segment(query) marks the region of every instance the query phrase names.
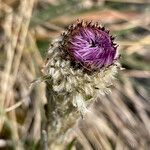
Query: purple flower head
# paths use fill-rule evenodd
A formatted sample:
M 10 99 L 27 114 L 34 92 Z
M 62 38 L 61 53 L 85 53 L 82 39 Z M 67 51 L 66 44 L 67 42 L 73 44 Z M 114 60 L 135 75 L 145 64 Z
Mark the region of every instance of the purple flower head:
M 98 70 L 102 68 L 103 67 L 107 67 L 114 63 L 114 62 L 116 59 L 116 50 L 117 48 L 113 42 L 114 38 L 113 37 L 109 35 L 109 31 L 104 28 L 99 26 L 98 23 L 92 24 L 94 23 L 90 22 L 78 21 L 77 24 L 72 25 L 69 29 L 68 34 L 67 34 L 64 36 L 66 49 L 71 59 L 75 61 L 77 63 L 83 66 L 85 69 L 90 70 Z

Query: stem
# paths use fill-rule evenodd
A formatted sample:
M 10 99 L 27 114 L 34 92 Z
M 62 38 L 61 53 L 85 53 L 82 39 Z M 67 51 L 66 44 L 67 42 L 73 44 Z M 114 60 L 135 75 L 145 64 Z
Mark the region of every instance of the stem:
M 67 131 L 69 129 L 73 126 L 79 116 L 79 115 L 76 111 L 76 110 L 72 104 L 72 102 L 65 99 L 65 96 L 60 96 L 55 92 L 51 89 L 53 89 L 52 87 L 51 80 L 49 83 L 47 80 L 46 85 L 46 91 L 47 103 L 45 106 L 45 113 L 47 121 L 45 129 L 46 133 L 47 131 L 47 135 L 49 142 L 50 146 L 59 145 L 64 145 L 62 142 L 63 138 L 64 140 L 64 135 Z
M 54 97 L 54 93 L 52 89 L 52 84 L 51 84 L 47 82 L 46 85 L 46 90 L 47 104 L 45 106 L 45 113 L 47 121 L 46 126 L 47 137 L 49 137 L 51 143 L 55 137 L 53 135 L 56 130 L 56 127 L 53 125 L 56 123 L 54 123 L 56 120 L 54 114 L 55 111 L 56 113 L 56 102 Z M 50 138 L 48 134 L 49 133 L 51 134 Z

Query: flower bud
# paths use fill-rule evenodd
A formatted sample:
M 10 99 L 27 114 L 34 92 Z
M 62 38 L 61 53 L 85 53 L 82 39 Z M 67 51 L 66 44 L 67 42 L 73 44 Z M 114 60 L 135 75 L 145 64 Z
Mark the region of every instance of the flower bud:
M 96 21 L 96 23 L 85 21 L 78 21 L 73 24 L 68 28 L 66 32 L 63 33 L 59 40 L 55 41 L 48 51 L 48 59 L 45 66 L 44 73 L 50 76 L 52 80 L 52 86 L 54 91 L 59 95 L 67 95 L 67 97 L 71 99 L 69 101 L 73 103 L 73 106 L 76 106 L 83 115 L 85 110 L 86 112 L 86 108 L 84 102 L 97 97 L 101 94 L 107 93 L 110 91 L 109 86 L 111 85 L 115 75 L 117 72 L 119 64 L 117 61 L 118 60 L 116 43 L 114 43 L 114 39 L 105 28 L 100 26 Z M 65 102 L 65 98 L 61 100 Z M 81 98 L 82 102 L 79 102 Z

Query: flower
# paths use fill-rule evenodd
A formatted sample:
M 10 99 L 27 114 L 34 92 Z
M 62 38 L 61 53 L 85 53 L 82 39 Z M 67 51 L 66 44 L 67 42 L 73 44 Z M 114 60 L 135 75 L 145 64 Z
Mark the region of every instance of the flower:
M 63 110 L 68 110 L 71 102 L 83 115 L 86 111 L 86 105 L 85 101 L 88 101 L 97 97 L 101 94 L 107 93 L 110 91 L 109 87 L 112 83 L 118 70 L 119 63 L 118 62 L 117 51 L 117 47 L 115 43 L 114 44 L 114 39 L 104 27 L 100 27 L 98 23 L 95 23 L 83 21 L 77 21 L 76 23 L 71 25 L 66 32 L 64 32 L 60 38 L 52 44 L 48 51 L 46 64 L 44 70 L 45 75 L 47 75 L 51 77 L 52 90 L 60 96 L 62 100 L 58 100 L 60 104 L 59 105 L 59 109 L 63 104 Z
M 115 43 L 113 42 L 115 38 L 109 35 L 109 31 L 104 28 L 105 27 L 100 27 L 98 23 L 93 24 L 92 22 L 78 21 L 77 23 L 71 26 L 70 25 L 69 31 L 68 33 L 64 35 L 64 41 L 65 41 L 62 45 L 62 49 L 65 47 L 66 50 L 70 56 L 72 60 L 70 61 L 74 61 L 73 60 L 83 66 L 85 69 L 90 70 L 98 70 L 102 68 L 103 67 L 107 67 L 113 64 L 116 59 L 116 53 L 117 47 Z

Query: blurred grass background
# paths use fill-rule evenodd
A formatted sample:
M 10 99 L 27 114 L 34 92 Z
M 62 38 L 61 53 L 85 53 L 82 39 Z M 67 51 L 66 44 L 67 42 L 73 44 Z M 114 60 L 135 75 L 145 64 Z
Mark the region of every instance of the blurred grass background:
M 49 45 L 53 39 L 57 38 L 68 25 L 78 18 L 82 19 L 98 21 L 110 29 L 112 34 L 116 35 L 116 40 L 119 45 L 121 56 L 120 60 L 124 70 L 119 73 L 118 78 L 112 90 L 111 95 L 104 97 L 91 106 L 91 112 L 85 120 L 79 120 L 73 129 L 70 138 L 66 140 L 67 145 L 65 149 L 83 149 L 88 150 L 93 149 L 100 150 L 118 149 L 116 150 L 131 149 L 148 150 L 150 146 L 150 0 L 1 0 L 0 3 L 0 149 L 32 150 L 37 149 L 43 149 L 40 145 L 42 137 L 42 122 L 45 120 L 43 106 L 46 102 L 45 93 L 45 87 L 44 83 L 39 84 L 34 87 L 30 86 L 32 81 L 42 75 L 41 70 L 44 65 L 44 60 Z M 61 149 L 59 146 L 55 149 Z

